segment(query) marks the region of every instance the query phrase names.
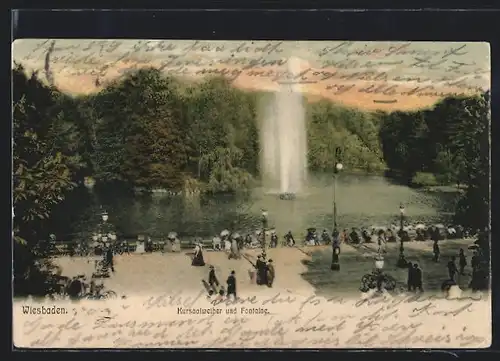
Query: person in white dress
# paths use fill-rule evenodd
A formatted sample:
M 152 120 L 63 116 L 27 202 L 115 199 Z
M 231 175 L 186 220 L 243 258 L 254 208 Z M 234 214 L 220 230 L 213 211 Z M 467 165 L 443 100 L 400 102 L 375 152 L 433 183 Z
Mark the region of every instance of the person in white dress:
M 140 254 L 144 254 L 145 252 L 145 245 L 144 241 L 138 241 L 136 248 L 135 253 Z
M 231 251 L 231 247 L 232 245 L 230 240 L 226 238 L 224 241 L 224 248 L 225 252 L 229 255 Z
M 180 252 L 181 250 L 181 245 L 180 241 L 178 237 L 176 237 L 172 242 L 172 252 Z
M 240 259 L 240 254 L 238 244 L 236 239 L 233 239 L 231 243 L 229 257 L 228 255 L 229 259 Z

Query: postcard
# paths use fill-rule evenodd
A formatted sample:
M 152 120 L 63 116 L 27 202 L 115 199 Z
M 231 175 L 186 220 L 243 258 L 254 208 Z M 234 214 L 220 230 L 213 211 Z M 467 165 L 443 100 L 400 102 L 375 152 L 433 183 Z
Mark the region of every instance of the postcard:
M 490 54 L 489 43 L 455 42 L 263 41 L 39 39 L 20 39 L 13 42 L 13 245 L 13 345 L 18 348 L 36 349 L 133 348 L 355 348 L 485 348 L 491 345 L 490 249 Z

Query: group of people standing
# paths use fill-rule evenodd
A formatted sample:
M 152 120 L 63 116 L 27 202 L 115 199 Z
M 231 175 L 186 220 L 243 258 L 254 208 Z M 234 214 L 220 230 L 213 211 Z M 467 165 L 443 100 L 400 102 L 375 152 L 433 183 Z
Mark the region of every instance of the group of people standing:
M 408 268 L 408 274 L 407 281 L 408 291 L 410 292 L 414 292 L 418 291 L 423 292 L 423 277 L 422 270 L 417 263 L 408 262 L 407 264 Z
M 209 295 L 210 297 L 216 294 L 219 300 L 223 300 L 224 297 L 229 297 L 227 298 L 233 297 L 233 299 L 237 299 L 236 286 L 236 279 L 234 270 L 231 271 L 226 281 L 227 287 L 227 291 L 225 291 L 221 284 L 220 284 L 216 275 L 214 266 L 211 264 L 208 277 L 208 283 L 210 288 L 209 291 Z
M 266 254 L 264 253 L 257 256 L 257 260 L 254 266 L 256 273 L 256 280 L 255 280 L 258 285 L 267 285 L 268 287 L 272 287 L 275 277 L 275 270 L 272 258 L 266 261 Z

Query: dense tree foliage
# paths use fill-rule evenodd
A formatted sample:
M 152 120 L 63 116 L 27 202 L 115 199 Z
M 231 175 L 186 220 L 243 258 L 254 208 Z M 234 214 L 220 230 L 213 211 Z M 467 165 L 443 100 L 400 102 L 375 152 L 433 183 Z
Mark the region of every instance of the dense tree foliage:
M 13 97 L 13 179 L 14 225 L 13 234 L 15 241 L 14 277 L 17 290 L 29 287 L 28 283 L 42 285 L 44 284 L 33 281 L 42 277 L 43 253 L 38 253 L 41 238 L 47 240 L 48 230 L 44 228 L 54 206 L 64 200 L 65 195 L 74 188 L 73 175 L 81 165 L 75 144 L 76 131 L 72 121 L 68 121 L 64 110 L 65 96 L 52 89 L 41 84 L 35 73 L 28 77 L 21 66 L 17 66 L 12 74 L 14 84 Z M 34 291 L 43 294 L 44 289 Z
M 51 212 L 58 211 L 59 223 L 65 225 L 71 222 L 72 205 L 76 199 L 86 199 L 83 187 L 73 188 L 90 174 L 102 188 L 108 184 L 111 189 L 140 187 L 145 189 L 164 188 L 176 191 L 191 191 L 195 189 L 203 193 L 233 193 L 250 188 L 259 177 L 259 104 L 273 95 L 262 92 L 247 92 L 234 88 L 223 78 L 208 78 L 200 83 L 185 84 L 154 69 L 145 69 L 127 74 L 98 93 L 86 96 L 71 97 L 41 83 L 35 74 L 29 75 L 18 65 L 12 72 L 14 88 L 14 194 L 16 247 L 32 249 L 37 240 L 46 238 L 52 227 Z M 346 108 L 328 101 L 308 103 L 306 109 L 309 166 L 312 171 L 331 172 L 335 163 L 335 149 L 340 148 L 346 171 L 378 172 L 388 170 L 399 175 L 410 184 L 457 184 L 465 190 L 457 208 L 457 220 L 466 227 L 485 228 L 489 219 L 489 93 L 476 96 L 444 99 L 430 109 L 407 112 L 368 112 Z M 33 252 L 24 252 L 28 260 L 14 264 L 26 266 L 17 273 L 25 275 L 29 265 L 34 264 Z
M 489 92 L 475 96 L 444 99 L 428 110 L 411 112 L 395 112 L 383 115 L 380 133 L 384 157 L 389 169 L 399 172 L 408 182 L 422 185 L 453 184 L 464 187 L 465 191 L 458 205 L 456 217 L 459 224 L 477 229 L 483 229 L 489 225 L 489 156 L 490 146 L 489 142 L 490 96 Z

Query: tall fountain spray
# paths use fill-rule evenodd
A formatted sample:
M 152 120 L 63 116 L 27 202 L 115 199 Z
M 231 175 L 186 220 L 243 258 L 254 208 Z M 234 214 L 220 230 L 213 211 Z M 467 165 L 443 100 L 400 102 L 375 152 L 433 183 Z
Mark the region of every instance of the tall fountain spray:
M 307 178 L 307 138 L 305 122 L 305 113 L 303 103 L 303 98 L 299 84 L 290 81 L 281 83 L 278 91 L 273 94 L 272 102 L 265 104 L 261 129 L 261 169 L 263 173 L 264 186 L 268 189 L 276 190 L 283 195 L 295 195 L 303 189 Z M 300 64 L 298 59 L 291 57 L 288 61 L 288 71 L 292 74 L 300 73 Z

